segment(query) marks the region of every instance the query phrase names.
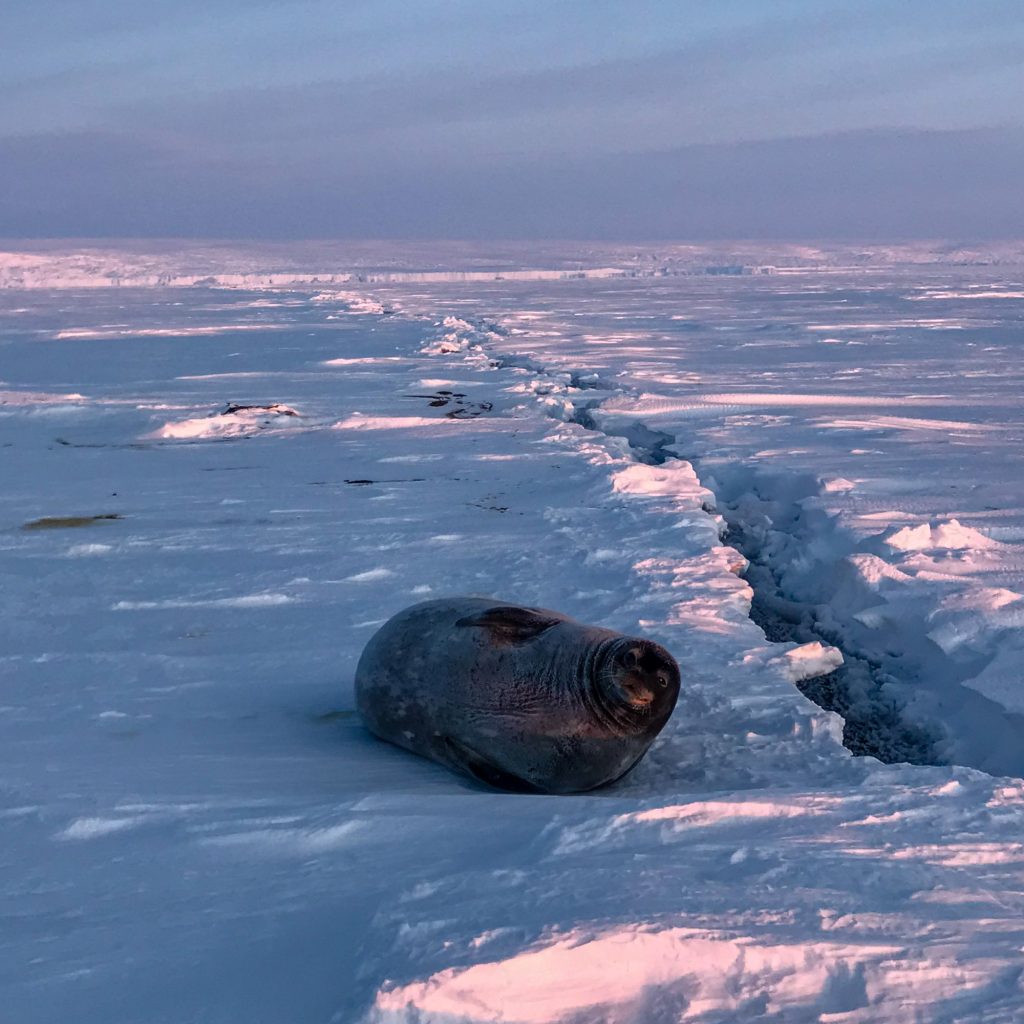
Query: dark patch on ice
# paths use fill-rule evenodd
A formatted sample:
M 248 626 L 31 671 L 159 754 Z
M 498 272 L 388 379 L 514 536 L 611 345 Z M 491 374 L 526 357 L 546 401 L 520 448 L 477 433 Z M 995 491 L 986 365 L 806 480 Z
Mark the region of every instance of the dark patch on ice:
M 586 429 L 601 432 L 592 414 L 592 410 L 600 404 L 600 400 L 595 400 L 588 402 L 575 404 L 574 411 L 570 417 L 568 422 L 572 422 Z
M 260 404 L 246 404 L 235 402 L 228 402 L 225 408 L 215 415 L 223 416 L 230 415 L 245 411 L 263 411 L 271 414 L 297 417 L 298 413 L 293 409 L 280 403 Z
M 119 449 L 150 449 L 156 446 L 149 444 L 136 442 L 134 443 L 85 443 L 73 442 L 61 437 L 54 438 L 54 443 L 64 447 L 88 449 L 104 449 L 108 448 Z
M 23 530 L 32 531 L 86 527 L 100 522 L 123 519 L 123 515 L 110 513 L 87 516 L 45 517 L 28 522 L 21 526 Z
M 312 720 L 319 724 L 330 724 L 337 721 L 349 720 L 355 718 L 357 713 L 355 710 L 331 710 L 311 715 Z
M 668 446 L 674 444 L 676 440 L 675 436 L 667 432 L 651 429 L 639 421 L 624 427 L 616 427 L 613 432 L 613 436 L 620 436 L 625 438 L 639 461 L 653 465 L 660 465 L 671 459 L 679 458 L 674 453 L 666 450 Z
M 466 394 L 443 390 L 430 394 L 413 394 L 402 396 L 406 398 L 427 400 L 429 407 L 439 408 L 454 407 L 444 414 L 446 418 L 457 419 L 463 419 L 474 418 L 492 410 L 494 405 L 490 402 L 474 402 L 467 400 Z
M 445 413 L 445 418 L 458 419 L 463 419 L 476 417 L 491 410 L 494 406 L 489 402 L 468 404 L 463 405 L 458 408 Z
M 614 387 L 606 383 L 598 374 L 584 371 L 570 371 L 570 386 L 578 390 L 598 390 L 611 391 Z
M 377 484 L 415 482 L 424 482 L 427 478 L 388 478 L 375 480 L 358 478 L 350 479 L 345 478 L 344 483 L 348 485 L 359 486 L 365 486 Z M 313 482 L 316 483 L 324 483 L 322 482 Z

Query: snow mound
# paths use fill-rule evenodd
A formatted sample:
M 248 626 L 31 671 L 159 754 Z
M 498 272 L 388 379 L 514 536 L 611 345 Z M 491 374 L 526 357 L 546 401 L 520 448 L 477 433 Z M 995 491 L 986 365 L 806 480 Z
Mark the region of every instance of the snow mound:
M 949 550 L 976 550 L 998 547 L 1000 543 L 974 529 L 963 525 L 956 518 L 933 525 L 924 523 L 914 527 L 909 526 L 898 529 L 884 537 L 885 544 L 891 548 L 904 551 Z
M 823 481 L 823 486 L 822 488 L 824 493 L 843 493 L 854 490 L 856 486 L 854 482 L 842 477 L 833 477 Z
M 967 644 L 997 653 L 1005 645 L 1007 637 L 994 638 L 1004 630 L 1024 630 L 1024 596 L 1003 588 L 979 587 L 953 593 L 942 600 L 926 617 L 931 628 L 928 635 L 948 655 Z
M 243 405 L 230 402 L 223 411 L 203 417 L 169 422 L 147 436 L 151 439 L 222 439 L 249 436 L 264 430 L 282 426 L 291 418 L 299 418 L 300 414 L 294 408 L 278 403 L 263 405 Z

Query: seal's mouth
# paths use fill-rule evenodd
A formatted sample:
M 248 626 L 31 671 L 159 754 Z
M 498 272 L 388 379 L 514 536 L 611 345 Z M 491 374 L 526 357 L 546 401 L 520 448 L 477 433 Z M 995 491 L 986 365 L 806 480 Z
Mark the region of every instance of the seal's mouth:
M 678 666 L 673 658 L 659 645 L 647 640 L 625 638 L 614 643 L 605 654 L 598 674 L 601 689 L 612 702 L 641 713 L 654 714 L 666 707 L 670 710 L 677 698 L 680 682 Z

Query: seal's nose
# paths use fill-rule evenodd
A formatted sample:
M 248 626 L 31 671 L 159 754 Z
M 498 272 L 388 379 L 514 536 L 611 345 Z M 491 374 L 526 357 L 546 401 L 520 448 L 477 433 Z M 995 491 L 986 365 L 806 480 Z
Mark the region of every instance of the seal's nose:
M 653 702 L 655 694 L 646 686 L 633 680 L 625 680 L 623 686 L 629 699 L 629 703 L 636 707 L 645 707 L 649 705 Z
M 662 696 L 666 696 L 673 679 L 678 690 L 678 670 L 670 657 L 655 644 L 641 642 L 630 646 L 621 652 L 617 659 L 619 665 L 618 682 L 629 703 L 636 707 L 646 707 Z

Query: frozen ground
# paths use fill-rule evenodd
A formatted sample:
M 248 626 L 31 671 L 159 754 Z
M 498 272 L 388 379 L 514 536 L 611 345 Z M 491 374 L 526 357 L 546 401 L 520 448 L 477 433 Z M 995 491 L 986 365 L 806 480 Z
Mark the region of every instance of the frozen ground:
M 234 254 L 232 289 L 201 284 L 189 251 L 89 253 L 85 282 L 75 253 L 32 253 L 33 280 L 12 276 L 27 256 L 6 255 L 10 290 L 0 292 L 0 807 L 0 986 L 11 1021 L 566 1023 L 1024 1021 L 1024 781 L 1024 764 L 1017 669 L 1024 646 L 1024 481 L 1021 474 L 1022 270 L 1011 247 L 1002 253 L 828 253 L 789 252 L 788 274 L 722 275 L 706 268 L 780 265 L 780 253 L 567 251 L 431 261 L 422 250 L 354 261 L 289 255 L 287 282 L 264 252 Z M 424 596 L 472 592 L 558 608 L 585 620 L 650 635 L 678 654 L 685 692 L 662 741 L 624 784 L 587 797 L 495 795 L 366 736 L 354 716 L 350 677 L 363 642 L 390 613 Z M 796 685 L 849 713 L 846 742 L 913 765 L 853 756 L 840 742 L 843 723 L 802 696 Z M 96 288 L 153 269 L 181 287 Z

